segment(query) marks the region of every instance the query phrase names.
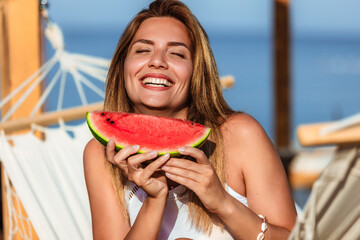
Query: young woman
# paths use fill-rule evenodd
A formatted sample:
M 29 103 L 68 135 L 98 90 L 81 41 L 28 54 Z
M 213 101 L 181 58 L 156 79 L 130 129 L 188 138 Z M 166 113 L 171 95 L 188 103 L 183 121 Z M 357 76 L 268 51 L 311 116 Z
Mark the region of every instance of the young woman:
M 93 139 L 87 145 L 84 151 L 84 168 L 92 215 L 93 233 L 95 239 L 263 239 L 286 239 L 295 222 L 296 212 L 282 164 L 275 150 L 263 129 L 255 119 L 244 113 L 237 113 L 228 106 L 223 98 L 216 66 L 208 40 L 207 35 L 196 18 L 184 4 L 175 0 L 158 0 L 150 4 L 149 8 L 138 13 L 125 30 L 117 46 L 108 74 L 104 110 L 138 113 L 192 120 L 212 128 L 211 134 L 201 149 L 184 146 L 178 150 L 184 158 L 170 158 L 169 154 L 158 157 L 156 152 L 136 154 L 140 146 L 127 146 L 116 153 L 114 141 L 110 141 L 106 148 Z M 144 168 L 141 163 L 154 158 L 152 163 Z M 192 157 L 196 162 L 184 159 Z

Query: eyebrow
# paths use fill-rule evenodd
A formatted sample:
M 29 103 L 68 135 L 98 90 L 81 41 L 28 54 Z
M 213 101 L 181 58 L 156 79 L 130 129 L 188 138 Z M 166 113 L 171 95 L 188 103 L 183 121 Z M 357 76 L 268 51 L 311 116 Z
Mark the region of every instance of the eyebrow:
M 154 45 L 155 44 L 154 41 L 145 39 L 139 39 L 134 42 L 133 42 L 131 47 L 137 43 L 142 43 L 150 45 Z M 186 48 L 190 51 L 191 51 L 190 49 L 185 43 L 181 42 L 170 42 L 169 41 L 168 46 L 182 46 Z

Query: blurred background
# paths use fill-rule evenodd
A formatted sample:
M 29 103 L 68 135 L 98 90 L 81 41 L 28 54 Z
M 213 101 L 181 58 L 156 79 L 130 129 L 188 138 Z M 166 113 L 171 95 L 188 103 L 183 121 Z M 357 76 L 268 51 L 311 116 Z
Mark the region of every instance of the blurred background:
M 295 155 L 299 156 L 304 149 L 299 146 L 296 136 L 296 127 L 302 124 L 337 120 L 360 112 L 360 16 L 357 12 L 360 7 L 359 0 L 319 0 L 315 1 L 305 0 L 229 0 L 225 1 L 211 0 L 183 0 L 197 17 L 209 35 L 210 41 L 221 76 L 231 75 L 236 79 L 233 88 L 224 90 L 224 95 L 229 104 L 234 110 L 243 111 L 253 116 L 259 121 L 279 150 L 290 150 L 290 154 L 279 151 L 285 167 Z M 51 20 L 59 25 L 64 35 L 66 51 L 111 59 L 119 39 L 128 22 L 141 9 L 149 4 L 151 0 L 104 0 L 100 1 L 84 0 L 49 0 L 48 14 Z M 306 171 L 316 168 L 316 178 L 331 158 L 332 149 L 305 158 L 311 160 L 306 163 L 297 164 Z M 64 108 L 71 108 L 82 103 L 73 81 L 66 81 Z M 295 200 L 301 207 L 305 205 L 313 180 L 297 188 L 293 185 Z M 290 95 L 280 99 L 280 105 L 287 105 L 284 126 L 278 120 L 279 116 L 276 89 L 280 89 Z M 59 91 L 53 91 L 45 106 L 46 111 L 56 110 L 57 106 Z M 53 56 L 54 50 L 48 41 L 44 39 L 43 50 L 43 62 Z M 86 91 L 89 103 L 103 101 L 98 95 L 91 91 Z M 282 71 L 285 84 L 275 81 L 278 70 Z M 287 143 L 278 144 L 277 139 L 283 130 Z M 48 84 L 55 73 L 54 69 L 47 78 Z M 0 4 L 10 3 L 10 0 L 0 0 Z M 103 89 L 103 83 L 93 82 Z M 283 61 L 277 61 L 275 56 L 281 57 Z M 279 55 L 276 49 L 284 52 Z

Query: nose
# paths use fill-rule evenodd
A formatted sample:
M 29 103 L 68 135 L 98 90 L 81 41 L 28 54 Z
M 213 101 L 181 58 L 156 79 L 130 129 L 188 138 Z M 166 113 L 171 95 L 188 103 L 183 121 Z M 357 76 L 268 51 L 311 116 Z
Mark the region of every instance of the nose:
M 159 51 L 155 51 L 148 63 L 150 68 L 160 68 L 167 69 L 168 67 L 168 65 L 165 54 L 163 51 L 157 50 Z

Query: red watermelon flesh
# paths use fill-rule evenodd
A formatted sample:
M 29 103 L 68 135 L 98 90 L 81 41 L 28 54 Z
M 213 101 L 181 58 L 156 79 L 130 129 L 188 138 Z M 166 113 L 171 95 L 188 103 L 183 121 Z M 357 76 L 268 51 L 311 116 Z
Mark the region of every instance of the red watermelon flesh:
M 210 128 L 204 126 L 187 120 L 183 120 L 172 118 L 153 116 L 141 114 L 100 111 L 87 112 L 87 122 L 90 129 L 95 138 L 104 145 L 106 145 L 110 138 L 115 141 L 117 150 L 118 150 L 128 145 L 139 145 L 140 147 L 139 153 L 155 150 L 160 155 L 167 153 L 174 155 L 178 154 L 177 149 L 186 146 L 199 147 L 206 139 L 210 132 Z

